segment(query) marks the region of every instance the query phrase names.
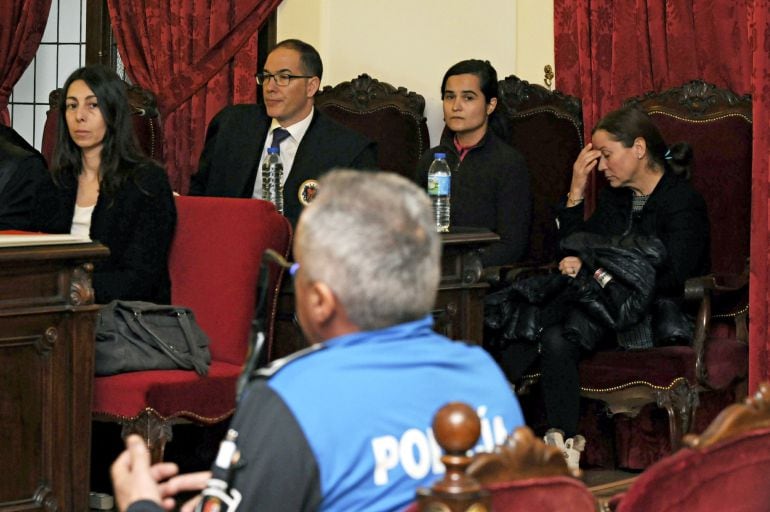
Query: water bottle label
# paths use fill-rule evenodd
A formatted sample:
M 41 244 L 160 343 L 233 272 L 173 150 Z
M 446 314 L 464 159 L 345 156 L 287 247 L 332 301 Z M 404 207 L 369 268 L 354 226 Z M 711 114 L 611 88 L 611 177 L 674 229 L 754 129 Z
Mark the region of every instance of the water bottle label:
M 428 191 L 429 195 L 434 196 L 446 196 L 450 194 L 450 176 L 444 175 L 440 175 L 436 176 L 429 176 L 428 181 Z

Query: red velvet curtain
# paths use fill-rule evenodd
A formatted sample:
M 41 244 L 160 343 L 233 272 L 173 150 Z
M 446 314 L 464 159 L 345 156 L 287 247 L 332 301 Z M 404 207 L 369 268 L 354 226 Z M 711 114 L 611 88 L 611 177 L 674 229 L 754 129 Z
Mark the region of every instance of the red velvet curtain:
M 3 13 L 0 17 L 0 122 L 6 126 L 10 124 L 10 116 L 7 108 L 10 95 L 14 86 L 18 81 L 34 57 L 40 44 L 48 18 L 51 4 L 51 0 L 4 0 L 2 6 Z
M 750 43 L 753 59 L 753 68 L 751 74 L 751 91 L 753 103 L 753 152 L 751 242 L 750 269 L 749 390 L 754 391 L 760 382 L 770 379 L 770 342 L 767 329 L 770 285 L 768 281 L 768 270 L 770 263 L 768 236 L 769 227 L 768 220 L 768 178 L 770 174 L 770 131 L 768 124 L 770 113 L 770 0 L 752 0 L 750 12 Z
M 253 77 L 256 67 L 256 31 L 282 0 L 125 0 L 107 0 L 117 45 L 129 76 L 134 82 L 156 94 L 162 118 L 166 167 L 173 189 L 184 194 L 189 186 L 189 177 L 196 169 L 208 122 L 226 104 L 256 101 L 256 84 Z
M 750 314 L 750 389 L 754 389 L 757 383 L 770 377 L 770 358 L 767 339 L 768 287 L 768 155 L 770 139 L 767 123 L 770 100 L 770 23 L 768 19 L 769 0 L 554 0 L 555 56 L 557 86 L 560 91 L 582 98 L 585 125 L 587 134 L 603 115 L 620 106 L 623 99 L 650 91 L 666 89 L 699 78 L 742 94 L 752 93 L 754 123 Z

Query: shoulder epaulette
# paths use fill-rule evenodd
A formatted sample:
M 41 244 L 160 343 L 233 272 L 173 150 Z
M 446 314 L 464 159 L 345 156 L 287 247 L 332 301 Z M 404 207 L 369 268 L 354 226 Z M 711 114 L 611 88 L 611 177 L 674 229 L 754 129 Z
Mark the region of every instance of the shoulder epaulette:
M 317 343 L 279 359 L 272 361 L 268 366 L 256 369 L 252 372 L 250 380 L 258 378 L 267 379 L 272 377 L 279 371 L 290 363 L 325 348 L 325 344 L 321 343 Z

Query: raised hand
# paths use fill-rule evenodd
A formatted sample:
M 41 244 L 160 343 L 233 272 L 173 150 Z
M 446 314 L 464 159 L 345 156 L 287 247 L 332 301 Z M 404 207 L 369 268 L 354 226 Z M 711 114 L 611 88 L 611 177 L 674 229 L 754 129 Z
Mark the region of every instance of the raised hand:
M 600 156 L 602 151 L 594 149 L 592 144 L 588 143 L 580 152 L 573 165 L 573 173 L 570 187 L 569 196 L 571 204 L 567 206 L 573 206 L 582 200 L 590 173 L 597 167 Z

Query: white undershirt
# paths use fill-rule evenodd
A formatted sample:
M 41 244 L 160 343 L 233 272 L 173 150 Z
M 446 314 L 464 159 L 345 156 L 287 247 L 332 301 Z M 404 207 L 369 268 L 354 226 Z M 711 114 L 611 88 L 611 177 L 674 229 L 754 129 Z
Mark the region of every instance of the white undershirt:
M 301 142 L 311 123 L 315 108 L 311 108 L 309 115 L 302 120 L 288 127 L 282 127 L 289 132 L 290 136 L 285 138 L 279 145 L 281 159 L 283 166 L 282 185 L 284 185 L 292 168 L 296 153 Z M 262 173 L 261 168 L 271 142 L 272 142 L 273 131 L 281 126 L 277 120 L 273 119 L 266 138 L 263 144 L 253 191 L 252 198 L 262 199 Z
M 91 219 L 95 206 L 95 204 L 88 207 L 81 207 L 76 204 L 73 216 L 70 234 L 80 237 L 90 238 L 90 231 Z

